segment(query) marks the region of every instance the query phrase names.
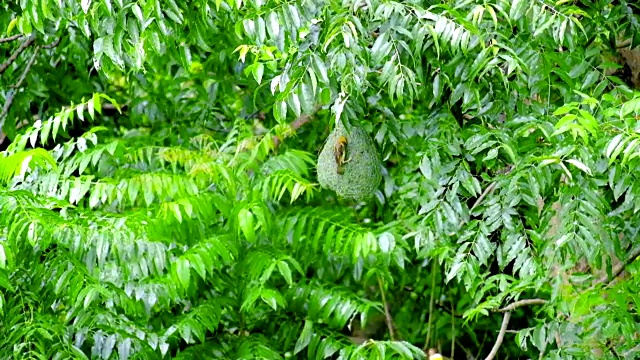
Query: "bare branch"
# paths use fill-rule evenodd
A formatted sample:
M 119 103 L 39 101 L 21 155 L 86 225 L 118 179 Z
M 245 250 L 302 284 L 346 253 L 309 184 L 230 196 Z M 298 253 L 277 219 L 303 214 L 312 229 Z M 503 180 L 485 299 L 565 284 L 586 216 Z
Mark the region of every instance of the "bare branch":
M 10 42 L 18 39 L 24 36 L 22 35 L 24 34 L 18 34 L 4 38 L 0 38 L 0 44 L 3 43 Z
M 0 65 L 0 75 L 2 75 L 6 70 L 17 58 L 26 48 L 32 44 L 35 40 L 36 39 L 35 34 L 33 34 L 16 49 L 11 55 L 4 63 Z
M 21 75 L 13 89 L 10 91 L 2 110 L 0 114 L 0 131 L 5 123 L 6 117 L 11 106 L 18 88 L 21 86 L 27 74 L 31 68 L 39 51 L 39 47 L 36 47 L 33 53 Z
M 485 360 L 492 360 L 496 355 L 504 339 L 504 336 L 507 330 L 511 314 L 511 312 L 507 311 L 504 315 L 502 323 L 502 325 L 498 334 L 498 336 L 494 345 L 491 351 L 487 357 L 486 356 Z
M 520 300 L 513 303 L 501 309 L 497 310 L 497 312 L 508 312 L 514 310 L 519 307 L 531 305 L 542 305 L 548 302 L 546 301 L 548 300 L 540 299 L 523 299 L 525 300 Z

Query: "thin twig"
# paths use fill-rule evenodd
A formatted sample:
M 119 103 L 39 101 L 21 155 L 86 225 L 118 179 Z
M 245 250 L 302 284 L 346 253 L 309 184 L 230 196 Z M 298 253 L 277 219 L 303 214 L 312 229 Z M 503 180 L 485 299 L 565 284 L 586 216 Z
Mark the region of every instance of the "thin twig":
M 488 194 L 494 190 L 496 186 L 496 182 L 493 182 L 487 187 L 474 203 L 471 208 L 470 211 L 471 213 L 477 206 L 481 205 L 480 204 Z
M 317 106 L 312 112 L 311 114 L 304 114 L 297 118 L 297 119 L 290 123 L 290 127 L 292 131 L 296 131 L 301 127 L 312 120 L 313 115 L 320 109 L 320 106 Z M 277 136 L 273 136 L 272 141 L 273 139 L 273 145 L 277 148 L 280 143 L 282 139 L 281 139 Z
M 39 51 L 39 47 L 36 47 L 31 57 L 25 67 L 23 71 L 16 84 L 14 89 L 11 89 L 4 105 L 1 113 L 0 114 L 0 131 L 4 125 L 5 120 L 13 101 L 18 88 L 21 86 L 32 66 Z
M 506 332 L 509 322 L 511 314 L 511 313 L 512 312 L 508 311 L 504 314 L 502 325 L 498 334 L 498 336 L 490 353 L 489 354 L 485 359 L 486 360 L 492 360 L 496 355 L 504 339 L 504 336 Z
M 432 264 L 431 275 L 432 275 L 430 301 L 429 307 L 428 324 L 427 334 L 424 347 L 425 352 L 429 347 L 431 338 L 432 323 L 434 315 L 435 291 L 436 271 L 436 262 L 432 260 Z
M 597 285 L 603 284 L 607 285 L 617 278 L 624 270 L 627 266 L 633 262 L 640 254 L 640 247 L 638 247 L 629 254 L 626 261 L 620 263 L 613 267 L 612 271 L 612 275 L 611 280 L 606 274 L 599 279 L 591 286 L 589 290 L 593 290 Z
M 378 275 L 377 279 L 381 294 L 383 305 L 384 307 L 385 317 L 389 333 L 390 339 L 395 342 L 395 339 L 393 327 L 393 321 L 390 312 L 389 307 L 387 302 L 383 285 L 381 278 Z
M 486 343 L 487 338 L 488 337 L 484 336 L 482 341 L 478 347 L 478 351 L 477 354 L 473 359 L 479 359 L 484 347 L 485 341 Z
M 61 42 L 62 36 L 60 36 L 54 41 L 53 42 L 42 46 L 42 48 L 46 49 L 50 49 L 56 47 Z
M 450 357 L 455 360 L 454 351 L 455 353 L 455 338 L 456 340 L 455 333 L 456 335 L 455 328 L 455 319 L 454 310 L 455 312 L 453 301 L 451 304 L 451 315 L 452 327 L 451 332 L 452 332 L 451 336 L 452 336 L 451 348 L 451 352 Z
M 546 301 L 548 300 L 540 299 L 523 299 L 525 300 L 520 300 L 513 303 L 505 307 L 498 310 L 496 311 L 499 312 L 509 312 L 519 307 L 531 305 L 542 305 L 548 302 Z
M 489 185 L 481 194 L 471 207 L 469 212 L 471 213 L 475 208 L 481 204 L 485 197 L 491 193 L 495 189 L 497 185 L 497 181 L 495 181 Z M 513 166 L 507 166 L 507 167 L 503 169 L 498 172 L 498 175 L 504 175 L 508 174 L 513 170 Z
M 16 84 L 16 87 L 20 87 L 25 79 L 33 64 L 38 53 L 40 47 L 36 47 L 33 53 L 26 66 Z
M 464 351 L 467 357 L 467 359 L 474 359 L 473 353 L 460 342 L 459 339 L 456 338 L 454 342 Z M 453 355 L 451 357 L 453 360 Z
M 18 47 L 4 63 L 0 65 L 0 75 L 2 75 L 6 70 L 17 58 L 24 50 L 34 42 L 36 38 L 35 33 L 32 35 Z
M 10 42 L 18 39 L 24 36 L 22 35 L 24 34 L 18 34 L 4 38 L 0 38 L 0 44 L 3 43 Z

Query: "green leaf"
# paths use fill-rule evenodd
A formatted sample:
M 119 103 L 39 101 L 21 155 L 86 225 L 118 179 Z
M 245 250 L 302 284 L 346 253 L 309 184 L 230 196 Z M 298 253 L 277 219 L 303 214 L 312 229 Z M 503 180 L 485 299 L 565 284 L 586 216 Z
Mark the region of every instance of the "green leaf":
M 301 333 L 295 345 L 294 354 L 297 354 L 308 346 L 313 336 L 313 322 L 309 320 L 305 320 L 305 324 Z
M 293 93 L 291 93 L 289 97 L 289 104 L 292 109 L 293 110 L 296 117 L 299 117 L 301 114 L 301 105 L 300 100 L 297 94 Z
M 91 5 L 92 0 L 81 0 L 81 6 L 84 13 L 87 14 Z
M 443 88 L 440 77 L 440 74 L 436 74 L 433 79 L 433 95 L 435 100 L 438 101 L 440 100 L 442 94 Z
M 244 208 L 238 213 L 238 217 L 239 225 L 240 229 L 248 241 L 253 242 L 255 241 L 256 236 L 254 228 L 254 214 L 248 209 Z
M 190 284 L 190 262 L 186 259 L 177 259 L 175 263 L 175 268 L 176 274 L 180 283 L 184 289 L 188 289 Z
M 585 164 L 580 161 L 576 159 L 568 159 L 566 161 L 579 169 L 584 172 L 591 176 L 592 174 L 591 169 L 585 165 Z
M 144 23 L 144 16 L 140 7 L 138 4 L 134 3 L 132 7 L 131 7 L 134 14 L 138 20 L 141 25 Z
M 13 285 L 12 285 L 7 272 L 5 269 L 0 269 L 0 287 L 7 290 L 14 293 L 15 289 Z M 4 303 L 1 298 L 0 301 L 0 312 L 4 312 Z
M 289 286 L 293 285 L 292 273 L 290 268 L 288 264 L 284 261 L 278 261 L 277 264 L 278 269 L 280 273 L 285 279 L 285 280 Z
M 273 109 L 274 111 L 274 116 L 276 120 L 280 123 L 284 123 L 286 121 L 287 109 L 287 105 L 286 101 L 280 101 L 275 104 Z
M 267 17 L 267 24 L 269 32 L 272 38 L 277 38 L 280 34 L 280 25 L 277 13 L 275 12 L 271 12 Z
M 258 84 L 261 84 L 263 75 L 264 73 L 264 64 L 262 63 L 256 63 L 254 68 L 253 69 L 252 73 L 254 77 L 254 78 Z
M 96 299 L 99 294 L 99 292 L 94 288 L 88 288 L 87 291 L 86 295 L 84 297 L 83 304 L 83 308 L 86 309 L 90 306 L 92 302 Z

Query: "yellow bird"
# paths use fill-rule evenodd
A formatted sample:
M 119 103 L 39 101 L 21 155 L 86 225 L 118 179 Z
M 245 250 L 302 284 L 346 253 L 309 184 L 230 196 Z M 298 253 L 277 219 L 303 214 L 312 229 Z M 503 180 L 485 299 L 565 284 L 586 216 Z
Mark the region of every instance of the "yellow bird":
M 341 136 L 337 139 L 334 150 L 335 159 L 337 167 L 337 174 L 343 174 L 344 170 L 343 166 L 349 161 L 346 157 L 347 151 L 347 144 L 348 142 L 346 136 Z
M 442 355 L 437 352 L 437 350 L 432 348 L 433 349 L 429 349 L 428 353 L 429 357 L 429 360 L 445 360 L 445 359 Z

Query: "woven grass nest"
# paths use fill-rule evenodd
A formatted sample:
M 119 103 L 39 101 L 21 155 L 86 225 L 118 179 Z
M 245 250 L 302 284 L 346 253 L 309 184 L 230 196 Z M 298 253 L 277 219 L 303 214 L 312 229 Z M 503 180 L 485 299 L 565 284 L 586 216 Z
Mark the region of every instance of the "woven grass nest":
M 381 170 L 381 163 L 374 144 L 366 132 L 358 127 L 352 126 L 348 132 L 343 124 L 338 124 L 329 135 L 321 152 L 318 157 L 317 170 L 319 184 L 323 187 L 333 190 L 340 197 L 358 201 L 365 200 L 374 195 L 382 179 Z M 347 139 L 346 156 L 347 161 L 343 166 L 342 174 L 338 173 L 338 166 L 335 155 L 337 142 L 342 135 Z

